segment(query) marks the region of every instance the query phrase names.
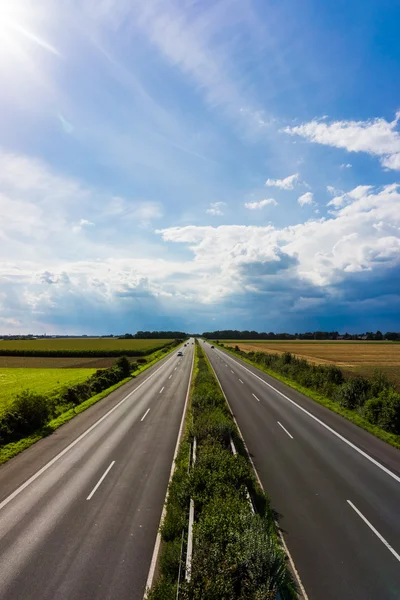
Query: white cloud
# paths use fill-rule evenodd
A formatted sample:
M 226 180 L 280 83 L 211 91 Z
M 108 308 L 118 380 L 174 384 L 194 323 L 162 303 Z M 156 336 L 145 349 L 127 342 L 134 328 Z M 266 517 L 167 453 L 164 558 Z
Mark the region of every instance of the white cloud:
M 306 192 L 298 198 L 298 202 L 300 206 L 309 205 L 313 204 L 313 193 L 311 192 Z
M 262 209 L 264 207 L 269 205 L 276 206 L 278 205 L 278 203 L 275 199 L 271 198 L 267 198 L 269 199 L 264 199 L 260 201 L 249 202 L 244 205 L 247 209 L 252 210 Z
M 343 169 L 345 169 L 352 168 L 352 164 L 348 163 L 344 164 L 346 163 L 344 163 L 339 166 Z
M 349 273 L 368 272 L 382 273 L 382 269 L 400 265 L 400 194 L 396 186 L 386 186 L 380 192 L 360 186 L 347 194 L 353 201 L 339 209 L 328 219 L 309 220 L 305 223 L 280 229 L 272 227 L 241 226 L 199 227 L 193 226 L 169 228 L 160 232 L 164 240 L 189 244 L 195 257 L 190 266 L 196 274 L 196 286 L 199 296 L 210 302 L 222 297 L 247 292 L 246 271 L 256 264 L 267 272 L 269 268 L 275 269 L 288 260 L 291 276 L 318 287 L 324 287 L 340 283 Z M 272 284 L 260 277 L 259 283 L 252 281 L 252 291 Z M 210 277 L 214 283 L 210 287 Z
M 310 141 L 321 144 L 345 149 L 350 152 L 363 152 L 373 155 L 380 156 L 382 165 L 389 169 L 400 169 L 400 133 L 396 130 L 400 117 L 399 111 L 391 123 L 380 117 L 366 121 L 339 121 L 327 123 L 317 119 L 295 127 L 287 127 L 283 130 L 290 135 L 298 135 Z
M 293 190 L 295 185 L 299 180 L 299 174 L 294 174 L 283 179 L 267 179 L 265 186 L 270 187 L 276 187 L 285 190 Z
M 95 226 L 94 225 L 94 223 L 86 219 L 80 219 L 78 223 L 72 227 L 73 232 L 78 233 L 85 227 Z
M 367 195 L 372 188 L 372 186 L 366 185 L 362 186 L 360 185 L 355 188 L 347 193 L 339 192 L 333 188 L 331 188 L 334 194 L 339 194 L 334 197 L 326 206 L 332 206 L 338 208 L 346 204 L 350 204 L 353 200 L 357 200 Z
M 210 204 L 208 209 L 205 212 L 214 216 L 222 216 L 224 213 L 222 209 L 227 204 L 224 202 L 216 202 Z

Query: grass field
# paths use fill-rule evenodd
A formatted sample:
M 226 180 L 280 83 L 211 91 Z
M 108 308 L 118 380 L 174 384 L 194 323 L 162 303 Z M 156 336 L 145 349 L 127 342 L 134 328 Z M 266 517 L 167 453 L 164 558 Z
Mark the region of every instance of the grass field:
M 384 372 L 390 380 L 400 387 L 400 344 L 388 342 L 325 341 L 307 341 L 298 340 L 294 341 L 236 341 L 222 342 L 233 347 L 237 344 L 243 351 L 264 351 L 270 353 L 282 353 L 287 351 L 314 364 L 335 364 L 349 373 L 357 373 L 369 376 L 376 368 Z
M 0 340 L 0 350 L 27 350 L 52 351 L 61 351 L 65 350 L 70 351 L 110 351 L 121 350 L 121 352 L 128 350 L 136 350 L 140 351 L 149 349 L 161 347 L 174 340 L 168 339 L 125 339 L 103 338 L 56 338 L 54 339 L 9 340 Z
M 73 385 L 84 381 L 94 373 L 96 369 L 48 369 L 0 368 L 0 415 L 15 395 L 23 390 L 28 388 L 35 392 L 56 395 L 60 389 L 67 385 Z

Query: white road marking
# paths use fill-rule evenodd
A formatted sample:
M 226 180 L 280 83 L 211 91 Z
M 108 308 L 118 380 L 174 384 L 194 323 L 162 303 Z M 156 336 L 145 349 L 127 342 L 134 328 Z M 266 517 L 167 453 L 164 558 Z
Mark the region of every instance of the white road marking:
M 141 419 L 141 423 L 143 421 L 149 412 L 150 410 L 150 408 L 148 408 L 146 412 Z
M 164 388 L 164 386 L 163 386 L 160 391 L 159 394 L 161 394 L 163 392 Z
M 240 378 L 239 381 L 243 384 L 244 383 Z
M 87 500 L 90 500 L 109 472 L 115 463 L 115 461 L 112 461 L 108 468 L 106 470 L 93 489 L 87 498 Z
M 259 399 L 253 392 L 252 396 L 259 402 L 261 401 Z
M 363 456 L 372 463 L 394 479 L 400 483 L 400 477 L 398 476 L 387 468 L 340 434 L 304 408 L 273 386 L 254 373 L 249 369 L 237 361 L 229 357 L 235 364 L 239 366 L 258 379 L 264 384 L 275 391 L 277 393 L 321 425 L 346 444 Z
M 171 374 L 168 379 L 171 379 L 172 378 L 172 374 Z
M 347 500 L 347 502 L 351 507 L 361 518 L 375 534 L 381 541 L 389 550 L 398 561 L 400 562 L 400 556 L 390 545 L 385 539 L 373 526 L 366 518 L 355 506 L 350 500 Z
M 231 373 L 234 373 L 233 369 L 232 371 L 231 369 Z
M 278 421 L 277 422 L 279 426 L 280 424 L 280 426 L 286 433 L 291 439 L 295 439 L 293 437 L 282 424 Z
M 174 371 L 177 370 L 177 366 L 176 368 L 175 366 Z
M 102 422 L 125 402 L 156 374 L 176 357 L 173 356 L 168 360 L 149 376 L 136 388 L 128 394 L 104 415 L 93 424 L 58 454 L 54 457 L 26 481 L 0 503 L 0 510 L 4 507 L 46 471 L 71 449 L 83 439 Z

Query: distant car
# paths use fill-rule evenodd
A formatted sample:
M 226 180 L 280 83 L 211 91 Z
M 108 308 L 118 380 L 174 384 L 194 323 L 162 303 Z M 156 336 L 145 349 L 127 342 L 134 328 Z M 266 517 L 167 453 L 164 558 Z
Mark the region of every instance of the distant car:
M 178 357 L 182 357 L 183 356 L 183 352 L 182 351 L 178 351 L 177 354 Z
M 214 345 L 211 345 L 211 349 L 214 349 Z

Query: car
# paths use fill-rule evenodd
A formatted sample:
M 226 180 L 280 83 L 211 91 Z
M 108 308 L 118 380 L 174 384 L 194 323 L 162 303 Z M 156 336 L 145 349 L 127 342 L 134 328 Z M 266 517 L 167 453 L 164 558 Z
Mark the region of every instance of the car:
M 214 345 L 211 345 L 211 349 L 214 349 Z
M 178 351 L 177 354 L 178 357 L 182 357 L 183 356 L 183 352 L 182 351 Z

